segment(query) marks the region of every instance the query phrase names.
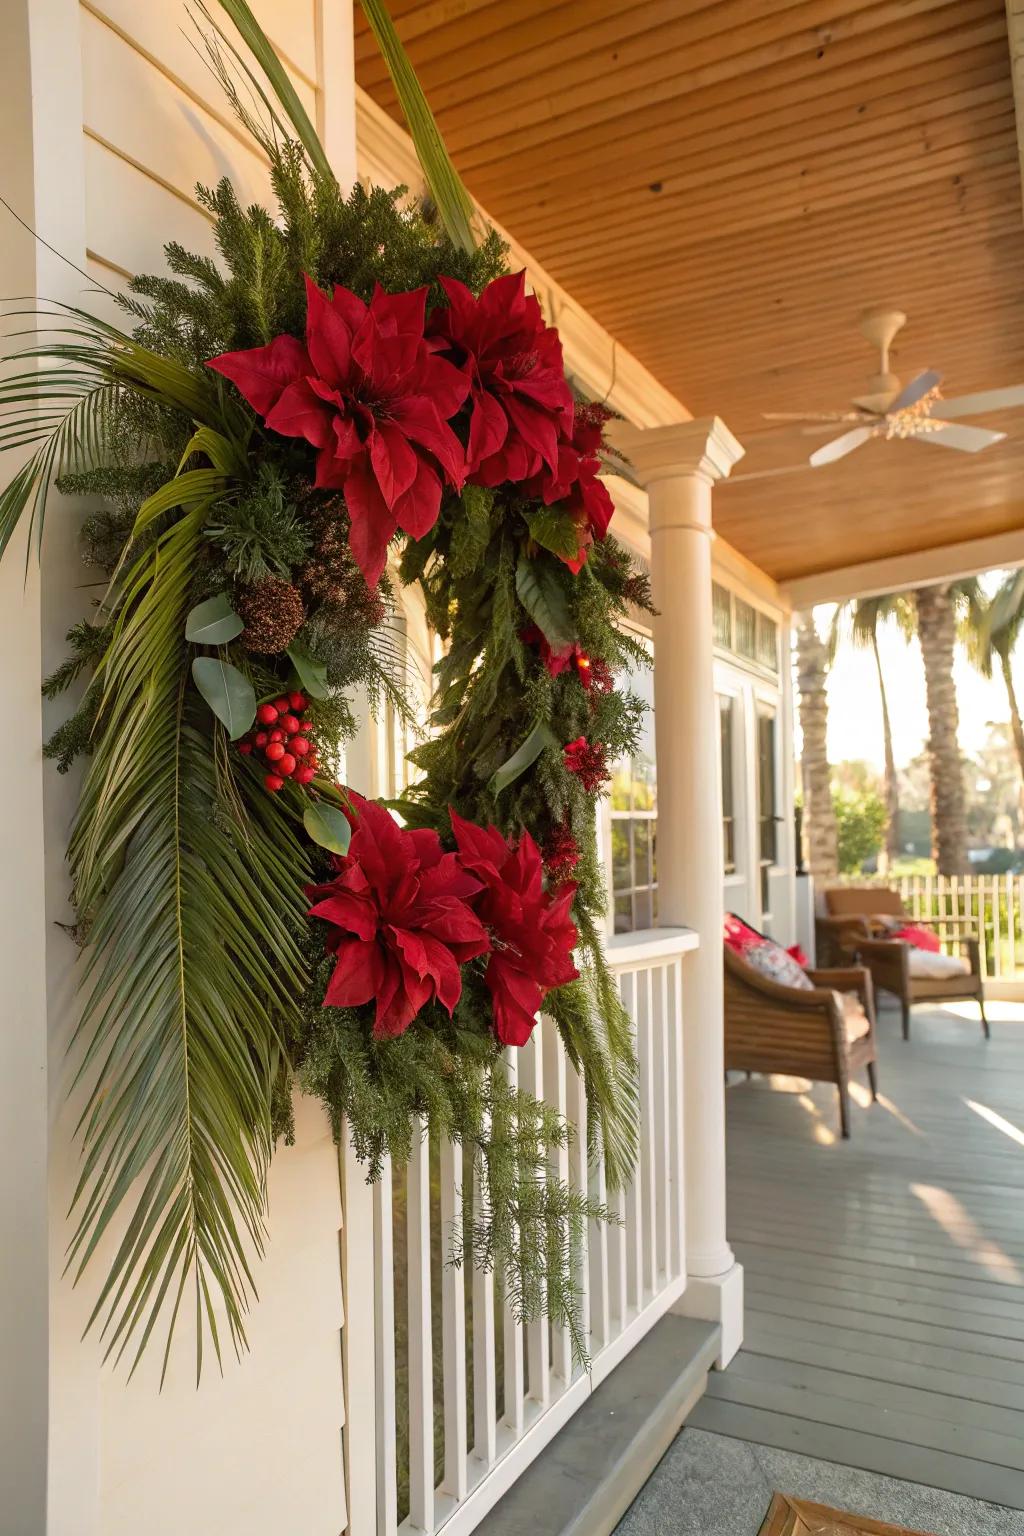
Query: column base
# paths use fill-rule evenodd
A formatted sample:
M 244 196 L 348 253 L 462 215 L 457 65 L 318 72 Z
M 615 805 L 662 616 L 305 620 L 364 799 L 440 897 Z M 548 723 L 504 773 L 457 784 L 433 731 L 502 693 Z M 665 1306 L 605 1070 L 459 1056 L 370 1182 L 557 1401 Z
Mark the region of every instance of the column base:
M 714 1363 L 717 1369 L 724 1369 L 741 1346 L 743 1334 L 744 1292 L 743 1268 L 734 1262 L 730 1269 L 719 1275 L 708 1277 L 688 1276 L 686 1290 L 671 1310 L 681 1315 L 708 1321 L 717 1321 L 721 1326 L 720 1352 Z

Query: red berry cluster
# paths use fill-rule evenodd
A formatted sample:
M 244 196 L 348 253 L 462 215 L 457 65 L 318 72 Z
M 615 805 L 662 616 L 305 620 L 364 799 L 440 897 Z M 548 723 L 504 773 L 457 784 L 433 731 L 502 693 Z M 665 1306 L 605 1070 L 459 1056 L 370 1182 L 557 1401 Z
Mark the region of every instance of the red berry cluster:
M 564 765 L 567 771 L 577 776 L 587 792 L 592 794 L 598 793 L 604 781 L 610 778 L 605 749 L 602 743 L 591 743 L 582 735 L 563 747 Z
M 264 779 L 265 788 L 272 793 L 280 792 L 287 778 L 304 787 L 316 777 L 318 760 L 316 744 L 312 737 L 312 722 L 301 714 L 308 707 L 305 694 L 296 691 L 259 705 L 256 714 L 257 725 L 239 742 L 239 751 L 244 755 L 260 753 L 269 770 Z

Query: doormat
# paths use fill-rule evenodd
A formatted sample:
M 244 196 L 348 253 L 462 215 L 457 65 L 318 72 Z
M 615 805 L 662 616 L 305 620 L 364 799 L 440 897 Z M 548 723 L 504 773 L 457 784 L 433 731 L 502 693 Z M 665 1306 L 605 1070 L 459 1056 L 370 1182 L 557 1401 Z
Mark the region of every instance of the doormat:
M 776 1493 L 758 1536 L 934 1536 L 934 1533 L 912 1531 L 906 1526 L 883 1523 L 863 1516 L 828 1508 L 822 1505 Z

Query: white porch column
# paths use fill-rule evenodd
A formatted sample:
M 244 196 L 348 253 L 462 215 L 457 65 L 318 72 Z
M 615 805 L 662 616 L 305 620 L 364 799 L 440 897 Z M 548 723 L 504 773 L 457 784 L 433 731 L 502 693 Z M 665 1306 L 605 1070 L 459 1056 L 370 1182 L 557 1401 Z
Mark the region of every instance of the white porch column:
M 614 442 L 629 458 L 648 494 L 653 596 L 658 615 L 653 623 L 659 910 L 660 924 L 689 926 L 700 935 L 701 945 L 684 960 L 683 1035 L 687 1288 L 679 1308 L 688 1315 L 721 1321 L 723 1333 L 720 1365 L 727 1364 L 742 1340 L 742 1274 L 726 1239 L 722 933 L 723 913 L 723 862 L 716 703 L 714 694 L 711 571 L 712 512 L 711 487 L 742 457 L 742 447 L 719 419 L 710 418 L 651 429 L 617 427 Z

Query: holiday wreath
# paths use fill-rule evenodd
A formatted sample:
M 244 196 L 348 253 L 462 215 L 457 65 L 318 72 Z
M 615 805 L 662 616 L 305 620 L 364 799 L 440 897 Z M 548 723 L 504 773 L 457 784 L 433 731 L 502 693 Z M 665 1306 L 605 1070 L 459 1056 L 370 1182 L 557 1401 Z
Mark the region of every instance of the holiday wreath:
M 420 1122 L 461 1142 L 478 1170 L 466 1257 L 497 1271 L 521 1317 L 545 1310 L 583 1349 L 572 1274 L 585 1220 L 608 1213 L 549 1173 L 550 1154 L 570 1133 L 557 1113 L 509 1083 L 502 1052 L 527 1042 L 543 1005 L 586 1089 L 589 1133 L 614 1189 L 628 1177 L 636 1154 L 637 1094 L 630 1026 L 603 961 L 594 809 L 612 759 L 634 746 L 642 707 L 614 678 L 642 656 L 619 624 L 630 604 L 647 604 L 646 583 L 607 532 L 613 505 L 599 477 L 605 409 L 573 396 L 558 339 L 493 233 L 474 241 L 470 209 L 379 0 L 365 6 L 403 95 L 434 197 L 429 209 L 404 206 L 399 191 L 340 189 L 312 127 L 244 0 L 220 0 L 249 50 L 238 49 L 201 5 L 206 53 L 238 115 L 269 157 L 277 213 L 240 206 L 229 180 L 197 194 L 213 219 L 219 262 L 167 245 L 168 276 L 135 278 L 119 301 L 131 322 L 123 332 L 81 311 L 51 307 L 0 388 L 0 445 L 33 450 L 0 498 L 2 545 L 28 507 L 40 538 L 49 486 L 88 500 L 84 558 L 105 572 L 103 599 L 69 634 L 70 656 L 44 687 L 52 695 L 84 680 L 80 703 L 47 746 L 62 770 L 83 756 L 82 794 L 68 849 L 85 997 L 77 1039 L 85 1104 L 69 1263 L 78 1276 L 116 1215 L 120 1235 L 93 1313 L 112 1355 L 140 1354 L 165 1309 L 168 1346 L 186 1286 L 195 1295 L 198 1357 L 222 1307 L 237 1350 L 264 1233 L 266 1171 L 276 1137 L 288 1134 L 293 1082 L 320 1096 L 375 1177 L 384 1156 L 407 1157 Z M 353 730 L 352 688 L 407 711 L 390 621 L 394 582 L 420 585 L 430 623 L 443 643 L 427 735 L 410 756 L 419 777 L 390 808 L 338 784 L 340 747 Z

